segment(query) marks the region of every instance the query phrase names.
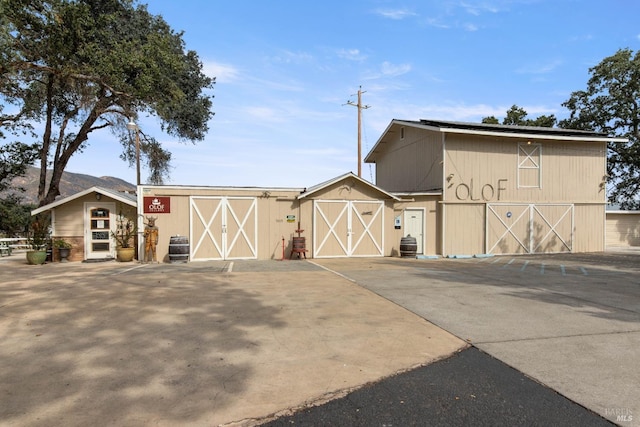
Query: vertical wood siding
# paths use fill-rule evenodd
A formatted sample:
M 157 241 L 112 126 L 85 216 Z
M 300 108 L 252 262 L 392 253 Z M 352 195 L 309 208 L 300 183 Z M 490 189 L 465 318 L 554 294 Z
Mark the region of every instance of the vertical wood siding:
M 448 178 L 444 196 L 445 200 L 488 202 L 545 202 L 550 203 L 574 201 L 579 203 L 590 202 L 604 203 L 606 197 L 603 182 L 606 164 L 606 147 L 604 143 L 565 141 L 538 141 L 541 147 L 541 188 L 518 188 L 518 142 L 527 142 L 513 138 L 495 138 L 483 136 L 447 134 L 446 145 L 446 173 Z M 533 182 L 533 178 L 525 173 L 528 185 Z
M 425 224 L 423 240 L 423 255 L 434 255 L 439 254 L 441 245 L 440 238 L 441 236 L 439 222 L 440 215 L 439 211 L 440 207 L 439 201 L 441 196 L 415 196 L 413 201 L 406 201 L 396 202 L 392 211 L 385 219 L 387 225 L 384 227 L 388 230 L 387 247 L 386 256 L 399 256 L 400 252 L 399 247 L 402 239 L 405 235 L 404 212 L 405 209 L 423 209 L 425 218 Z M 400 229 L 395 229 L 394 222 L 396 216 L 400 216 L 402 221 Z
M 615 212 L 606 212 L 606 246 L 640 246 L 640 212 L 619 213 Z
M 405 127 L 405 138 L 400 140 L 400 131 L 394 133 L 387 145 L 385 154 L 376 163 L 376 185 L 388 191 L 424 191 L 442 188 L 442 139 L 441 133 L 407 127 Z
M 532 160 L 524 158 L 528 167 L 538 163 L 540 171 L 519 169 L 519 143 L 528 144 L 524 139 L 450 134 L 446 137 L 444 206 L 445 238 L 444 245 L 446 254 L 477 253 L 486 250 L 493 253 L 562 252 L 600 251 L 604 249 L 604 205 L 605 201 L 604 178 L 606 163 L 606 145 L 602 143 L 563 141 L 532 140 L 531 146 L 540 146 L 539 156 Z M 486 204 L 504 204 L 509 206 L 497 207 L 484 218 L 482 211 Z M 486 239 L 487 247 L 483 247 L 478 241 Z M 536 187 L 538 172 L 540 186 Z M 486 230 L 486 236 L 480 236 Z
M 443 207 L 445 216 L 444 225 L 444 250 L 442 255 L 470 255 L 484 253 L 484 245 L 485 235 L 484 231 L 485 217 L 485 204 L 447 204 Z

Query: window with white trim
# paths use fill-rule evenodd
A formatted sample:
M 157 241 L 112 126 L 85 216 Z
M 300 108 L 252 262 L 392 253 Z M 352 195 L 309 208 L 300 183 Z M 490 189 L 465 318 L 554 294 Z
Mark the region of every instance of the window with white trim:
M 542 154 L 542 145 L 539 143 L 524 142 L 522 143 L 518 143 L 518 179 L 517 188 L 542 188 L 542 183 L 541 176 L 542 172 L 541 168 Z

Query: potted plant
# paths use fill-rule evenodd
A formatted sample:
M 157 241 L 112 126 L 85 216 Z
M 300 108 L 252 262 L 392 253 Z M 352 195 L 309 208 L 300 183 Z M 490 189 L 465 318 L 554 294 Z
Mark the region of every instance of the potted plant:
M 137 230 L 137 226 L 128 218 L 120 212 L 116 218 L 116 231 L 111 231 L 111 236 L 116 242 L 116 259 L 121 262 L 127 262 L 133 260 L 135 253 L 135 248 L 133 244 L 134 237 L 136 236 Z
M 58 251 L 60 262 L 68 262 L 67 258 L 69 257 L 72 245 L 68 242 L 62 238 L 58 238 L 53 241 L 53 245 Z
M 47 257 L 47 246 L 49 235 L 49 230 L 48 217 L 44 216 L 36 216 L 32 222 L 28 233 L 27 242 L 29 246 L 29 249 L 26 254 L 26 258 L 28 263 L 33 265 L 44 264 Z

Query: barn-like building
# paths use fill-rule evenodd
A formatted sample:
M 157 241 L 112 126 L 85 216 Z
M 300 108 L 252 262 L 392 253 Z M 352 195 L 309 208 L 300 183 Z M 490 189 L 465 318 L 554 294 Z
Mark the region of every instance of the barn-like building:
M 141 231 L 149 217 L 154 217 L 159 230 L 158 261 L 169 261 L 172 238 L 182 235 L 188 243 L 189 261 L 229 259 L 277 259 L 301 256 L 309 258 L 399 256 L 401 239 L 408 235 L 417 238 L 417 255 L 454 256 L 484 254 L 511 254 L 603 251 L 605 247 L 606 167 L 608 141 L 621 142 L 625 140 L 594 132 L 561 129 L 425 120 L 392 120 L 364 160 L 376 165 L 375 185 L 350 172 L 310 188 L 288 188 L 142 185 L 138 187 L 136 220 Z M 114 256 L 115 243 L 93 239 L 106 236 L 91 227 L 95 224 L 113 228 L 119 212 L 130 214 L 130 198 L 94 188 L 68 199 L 57 201 L 33 212 L 53 211 L 55 236 L 70 239 L 83 245 L 75 259 L 108 258 Z M 109 217 L 109 223 L 94 221 L 93 212 Z M 304 248 L 295 247 L 295 237 L 304 237 Z
M 379 139 L 364 161 L 376 164 L 376 184 L 391 193 L 407 195 L 439 192 L 437 203 L 437 234 L 423 236 L 425 242 L 435 241 L 436 252 L 443 255 L 488 253 L 500 254 L 603 251 L 605 246 L 605 226 L 607 141 L 624 142 L 600 133 L 565 129 L 466 123 L 426 120 L 415 121 L 393 120 Z

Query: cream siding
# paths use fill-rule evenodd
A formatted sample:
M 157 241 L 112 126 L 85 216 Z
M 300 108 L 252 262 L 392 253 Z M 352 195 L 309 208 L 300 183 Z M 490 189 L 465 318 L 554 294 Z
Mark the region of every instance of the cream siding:
M 471 255 L 484 253 L 484 240 L 485 204 L 447 204 L 443 206 L 444 224 L 444 238 L 442 255 Z
M 79 200 L 74 200 L 53 210 L 52 215 L 52 220 L 55 220 L 55 228 L 51 231 L 55 239 L 63 239 L 72 245 L 68 261 L 80 261 L 84 260 L 84 219 L 83 221 L 84 202 L 92 198 L 88 196 Z M 58 255 L 54 249 L 53 253 L 54 261 L 56 261 Z M 95 201 L 95 196 L 92 200 Z
M 603 183 L 606 163 L 606 143 L 566 141 L 548 141 L 540 142 L 541 152 L 541 188 L 518 188 L 518 142 L 524 141 L 513 138 L 500 138 L 483 136 L 450 134 L 446 140 L 446 181 L 444 199 L 450 201 L 460 201 L 493 202 L 502 201 L 536 203 L 540 202 L 555 203 L 566 201 L 604 203 L 606 197 Z
M 145 215 L 158 217 L 156 224 L 159 229 L 159 237 L 157 251 L 159 261 L 169 262 L 169 248 L 171 236 L 181 235 L 190 237 L 190 249 L 194 249 L 205 229 L 200 221 L 191 221 L 190 200 L 193 196 L 198 202 L 210 205 L 203 208 L 209 215 L 204 214 L 207 222 L 211 220 L 212 206 L 211 197 L 230 199 L 236 198 L 233 206 L 240 221 L 244 220 L 253 199 L 256 204 L 256 226 L 250 217 L 244 225 L 252 243 L 254 234 L 256 234 L 257 247 L 252 248 L 238 231 L 235 221 L 230 221 L 231 227 L 227 232 L 229 245 L 236 238 L 230 258 L 253 258 L 253 250 L 255 249 L 257 259 L 281 259 L 283 254 L 282 243 L 285 238 L 285 257 L 289 257 L 292 246 L 292 237 L 297 236 L 298 222 L 301 218 L 296 197 L 301 190 L 243 189 L 192 187 L 148 187 L 143 189 L 143 196 L 158 196 L 171 197 L 171 214 Z M 218 259 L 222 256 L 215 252 L 211 245 L 205 245 L 197 255 L 204 259 Z M 218 240 L 221 226 L 216 217 L 211 225 L 211 232 L 216 235 Z M 310 225 L 301 235 L 308 238 L 310 234 Z M 305 225 L 301 222 L 300 227 L 305 230 Z
M 190 236 L 191 251 L 197 250 L 194 255 L 199 259 L 241 258 L 278 259 L 283 258 L 283 237 L 284 241 L 284 258 L 290 258 L 293 237 L 297 237 L 300 228 L 300 235 L 306 239 L 307 258 L 314 257 L 314 201 L 350 202 L 352 220 L 351 229 L 347 230 L 342 222 L 337 223 L 335 231 L 343 240 L 350 231 L 353 248 L 352 256 L 367 256 L 382 252 L 383 256 L 390 253 L 385 242 L 394 236 L 393 222 L 389 223 L 389 218 L 393 219 L 393 202 L 389 197 L 367 183 L 348 177 L 311 193 L 308 197 L 298 198 L 302 189 L 236 188 L 143 186 L 142 197 L 161 196 L 170 198 L 170 214 L 155 214 L 158 218 L 155 224 L 159 227 L 158 260 L 169 261 L 169 250 L 170 238 L 175 235 Z M 229 253 L 221 253 L 209 236 L 213 236 L 220 246 L 219 230 L 223 225 L 214 214 L 220 200 L 225 200 L 234 211 L 236 219 L 227 221 L 226 235 L 228 247 L 235 242 Z M 327 241 L 324 247 L 325 253 L 339 254 L 340 244 L 336 241 Z M 239 223 L 245 221 L 243 233 L 238 233 Z M 189 207 L 198 206 L 201 218 Z M 247 216 L 255 204 L 255 216 Z M 209 224 L 208 236 L 200 241 Z
M 573 252 L 600 252 L 605 250 L 605 234 L 604 230 L 605 224 L 605 206 L 602 204 L 581 204 L 575 203 L 575 218 L 574 245 Z
M 442 139 L 439 133 L 405 126 L 405 138 L 400 141 L 399 132 L 395 132 L 386 143 L 384 154 L 380 156 L 376 162 L 376 185 L 388 191 L 413 191 L 417 192 L 438 189 L 442 187 Z
M 606 246 L 626 246 L 631 247 L 640 246 L 640 212 L 636 211 L 622 212 L 606 212 Z
M 368 185 L 363 185 L 358 181 L 347 179 L 329 186 L 313 194 L 313 198 L 300 200 L 301 217 L 312 221 L 306 226 L 307 247 L 310 256 L 377 256 L 379 245 L 383 255 L 390 256 L 390 250 L 386 242 L 393 237 L 393 203 L 378 191 Z M 315 201 L 324 202 L 319 211 Z M 313 247 L 322 250 L 317 254 L 313 253 Z M 328 235 L 332 224 L 334 234 Z M 350 237 L 352 245 L 346 245 Z M 351 214 L 351 223 L 347 221 Z M 319 228 L 313 231 L 313 225 Z M 323 219 L 318 217 L 324 215 Z M 352 233 L 349 238 L 348 233 Z
M 438 209 L 442 206 L 438 203 L 440 196 L 435 195 L 431 196 L 421 195 L 417 195 L 408 200 L 402 200 L 395 203 L 392 213 L 386 220 L 387 224 L 386 229 L 390 230 L 386 254 L 388 256 L 400 256 L 400 250 L 399 248 L 402 237 L 406 237 L 404 213 L 406 209 L 421 209 L 424 213 L 423 248 L 422 254 L 427 255 L 436 255 L 440 253 L 441 237 L 439 220 L 440 216 Z M 395 229 L 395 217 L 400 217 L 401 222 L 400 229 Z
M 60 206 L 55 209 L 55 230 L 53 230 L 56 237 L 60 238 L 77 237 L 84 237 L 84 220 L 83 215 L 85 202 L 94 203 L 96 202 L 95 196 L 94 198 L 88 196 L 86 197 L 74 200 L 66 204 Z

